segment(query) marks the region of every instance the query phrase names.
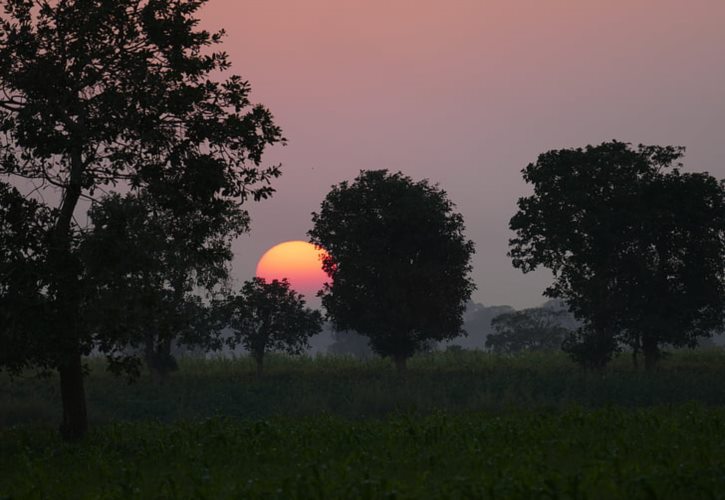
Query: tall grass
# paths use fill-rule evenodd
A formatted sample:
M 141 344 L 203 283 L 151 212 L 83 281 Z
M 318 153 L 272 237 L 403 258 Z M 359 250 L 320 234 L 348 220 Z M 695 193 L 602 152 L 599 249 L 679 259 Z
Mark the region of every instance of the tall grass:
M 634 370 L 628 356 L 620 356 L 607 371 L 593 373 L 580 370 L 563 354 L 530 354 L 512 357 L 504 357 L 482 352 L 439 352 L 413 357 L 404 380 L 398 378 L 391 363 L 377 358 L 365 361 L 333 356 L 303 357 L 270 356 L 266 364 L 266 377 L 256 380 L 254 362 L 247 358 L 181 359 L 179 370 L 163 385 L 154 385 L 146 375 L 132 385 L 107 373 L 102 360 L 91 360 L 87 387 L 90 417 L 95 422 L 154 419 L 166 421 L 224 416 L 244 418 L 265 418 L 279 416 L 303 417 L 325 414 L 351 418 L 382 417 L 399 412 L 429 414 L 438 411 L 459 412 L 476 411 L 503 412 L 513 409 L 561 409 L 576 405 L 594 408 L 615 405 L 627 407 L 678 404 L 695 401 L 708 406 L 725 405 L 725 351 L 716 349 L 704 351 L 678 351 L 663 361 L 658 372 L 648 373 Z M 26 423 L 55 424 L 59 418 L 60 401 L 55 378 L 39 379 L 29 374 L 14 380 L 0 375 L 0 427 Z

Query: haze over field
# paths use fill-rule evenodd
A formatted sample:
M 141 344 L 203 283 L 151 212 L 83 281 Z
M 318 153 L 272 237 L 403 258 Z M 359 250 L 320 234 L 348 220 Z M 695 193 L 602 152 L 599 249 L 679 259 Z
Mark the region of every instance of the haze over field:
M 721 89 L 725 88 L 725 3 L 719 0 L 578 1 L 462 0 L 443 2 L 428 0 L 354 0 L 256 0 L 237 2 L 214 0 L 201 13 L 207 28 L 225 27 L 229 35 L 224 44 L 237 71 L 252 83 L 254 100 L 269 106 L 289 141 L 288 146 L 274 148 L 265 156 L 268 162 L 283 162 L 285 175 L 274 183 L 279 193 L 271 200 L 250 206 L 253 231 L 236 242 L 235 276 L 240 282 L 252 276 L 261 253 L 280 241 L 306 239 L 310 218 L 333 183 L 352 178 L 362 169 L 386 168 L 440 183 L 465 217 L 468 235 L 477 245 L 473 276 L 479 288 L 472 299 L 485 304 L 509 304 L 518 308 L 539 305 L 550 278 L 546 272 L 524 275 L 513 269 L 507 256 L 508 220 L 514 214 L 516 198 L 528 192 L 519 171 L 545 150 L 599 143 L 614 138 L 635 143 L 686 145 L 686 168 L 725 178 L 725 100 Z

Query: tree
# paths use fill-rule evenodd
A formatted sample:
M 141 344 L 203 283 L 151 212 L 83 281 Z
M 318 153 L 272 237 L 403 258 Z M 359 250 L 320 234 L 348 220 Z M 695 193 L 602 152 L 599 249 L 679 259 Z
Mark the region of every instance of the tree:
M 465 238 L 463 219 L 443 190 L 425 180 L 416 182 L 401 173 L 390 174 L 385 170 L 361 172 L 351 185 L 345 182 L 333 187 L 323 202 L 319 213 L 313 213 L 314 228 L 308 233 L 312 242 L 324 248 L 329 255 L 323 259 L 323 268 L 330 278 L 321 298 L 323 305 L 337 330 L 353 330 L 369 338 L 371 347 L 376 353 L 393 359 L 399 372 L 403 373 L 409 357 L 432 342 L 453 338 L 462 334 L 462 313 L 475 286 L 469 278 L 470 260 L 474 250 L 473 243 Z
M 261 377 L 263 373 L 263 364 L 265 353 L 272 351 L 281 351 L 290 354 L 301 354 L 309 345 L 309 338 L 321 331 L 323 322 L 320 312 L 306 307 L 303 296 L 294 291 L 287 280 L 274 280 L 268 283 L 262 278 L 255 278 L 244 283 L 239 294 L 230 296 L 227 303 L 233 337 L 229 345 L 233 348 L 240 344 L 249 351 L 257 363 L 257 376 Z
M 560 324 L 562 312 L 541 308 L 532 308 L 519 311 L 505 313 L 495 317 L 491 322 L 491 326 L 497 332 L 488 336 L 486 340 L 486 347 L 494 352 L 502 354 L 510 354 L 527 351 L 550 351 L 559 350 L 568 330 Z
M 44 238 L 47 284 L 43 290 L 49 304 L 51 330 L 25 331 L 23 335 L 42 335 L 46 349 L 42 357 L 25 360 L 29 363 L 46 362 L 59 372 L 63 412 L 62 435 L 68 439 L 82 438 L 87 428 L 82 356 L 92 350 L 92 336 L 80 315 L 82 266 L 74 252 L 79 233 L 75 218 L 79 199 L 93 197 L 97 191 L 121 185 L 132 189 L 145 188 L 160 204 L 176 212 L 213 209 L 226 200 L 260 199 L 271 195 L 270 180 L 280 174 L 279 167 L 261 168 L 261 157 L 266 147 L 283 139 L 268 110 L 249 102 L 250 85 L 237 76 L 222 78 L 221 73 L 230 68 L 227 54 L 210 49 L 221 42 L 223 33 L 211 33 L 198 29 L 197 11 L 207 0 L 6 0 L 0 22 L 0 175 L 29 179 L 55 191 L 60 202 Z
M 685 150 L 676 147 L 640 146 L 635 149 L 627 144 L 615 141 L 581 149 L 556 150 L 540 155 L 537 162 L 523 169 L 524 179 L 533 185 L 535 194 L 518 200 L 519 211 L 511 220 L 510 226 L 517 236 L 509 242 L 514 266 L 528 272 L 541 265 L 554 272 L 554 282 L 546 291 L 546 296 L 563 299 L 583 326 L 565 342 L 565 347 L 579 362 L 602 368 L 622 343 L 643 352 L 647 369 L 654 369 L 663 343 L 694 346 L 699 337 L 706 336 L 723 324 L 725 297 L 725 185 L 705 173 L 681 173 L 678 161 Z
M 233 202 L 218 204 L 216 211 L 202 210 L 188 211 L 179 216 L 161 206 L 145 191 L 123 195 L 111 195 L 93 205 L 89 212 L 92 228 L 83 237 L 80 250 L 87 277 L 88 296 L 84 305 L 85 314 L 101 342 L 99 347 L 108 357 L 111 364 L 124 366 L 137 358 L 126 356 L 129 346 L 144 348 L 146 363 L 155 381 L 163 381 L 176 364 L 171 352 L 171 342 L 211 347 L 215 340 L 207 335 L 213 330 L 211 323 L 212 309 L 210 299 L 227 281 L 232 257 L 231 240 L 248 229 L 249 216 Z

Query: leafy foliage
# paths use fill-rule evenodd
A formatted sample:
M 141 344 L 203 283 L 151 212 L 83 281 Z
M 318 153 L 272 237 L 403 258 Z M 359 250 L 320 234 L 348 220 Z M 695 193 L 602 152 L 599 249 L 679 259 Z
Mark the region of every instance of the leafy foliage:
M 147 365 L 162 378 L 174 362 L 170 352 L 171 342 L 177 340 L 182 344 L 212 347 L 214 339 L 208 336 L 212 331 L 213 309 L 203 302 L 227 282 L 232 257 L 231 240 L 248 229 L 248 215 L 231 201 L 216 205 L 219 211 L 213 214 L 209 209 L 188 211 L 181 216 L 157 204 L 146 191 L 133 194 L 108 196 L 92 207 L 89 213 L 93 226 L 84 236 L 80 249 L 86 273 L 85 283 L 88 289 L 84 314 L 97 336 L 99 349 L 108 355 L 112 365 L 122 367 L 133 361 L 128 355 L 128 347 L 144 347 Z
M 214 50 L 224 35 L 199 29 L 197 13 L 207 0 L 6 0 L 0 16 L 0 176 L 30 179 L 41 189 L 53 189 L 60 201 L 44 237 L 47 285 L 40 290 L 49 301 L 53 328 L 25 330 L 13 333 L 12 339 L 40 334 L 44 351 L 14 349 L 16 364 L 44 364 L 59 370 L 64 410 L 63 434 L 73 440 L 86 433 L 85 399 L 81 356 L 92 351 L 94 337 L 81 316 L 83 271 L 75 251 L 80 231 L 74 220 L 79 200 L 118 186 L 146 190 L 157 204 L 178 214 L 201 212 L 218 213 L 220 204 L 268 197 L 273 191 L 268 183 L 280 174 L 279 166 L 261 167 L 261 157 L 267 146 L 284 140 L 268 109 L 250 102 L 250 85 L 240 77 L 222 75 L 231 67 L 226 53 Z
M 393 358 L 402 367 L 406 359 L 431 342 L 453 338 L 461 334 L 462 315 L 474 286 L 469 277 L 473 243 L 465 238 L 463 219 L 443 190 L 425 180 L 416 182 L 401 173 L 390 174 L 386 170 L 362 171 L 353 183 L 343 182 L 333 187 L 324 200 L 319 213 L 313 213 L 314 228 L 308 233 L 312 242 L 326 249 L 328 255 L 323 261 L 323 268 L 330 278 L 321 298 L 324 307 L 338 330 L 353 330 L 369 338 L 371 347 L 379 354 Z
M 45 369 L 50 362 L 48 353 L 44 351 L 43 339 L 38 336 L 25 335 L 28 331 L 48 329 L 51 316 L 43 289 L 48 285 L 44 267 L 47 254 L 45 242 L 48 227 L 54 215 L 52 210 L 35 200 L 27 199 L 15 188 L 0 181 L 0 365 L 16 373 L 27 367 L 28 358 L 35 358 L 37 365 Z
M 513 265 L 527 272 L 544 265 L 554 273 L 555 281 L 546 291 L 547 296 L 563 299 L 584 325 L 566 344 L 576 359 L 598 366 L 605 364 L 622 343 L 644 352 L 646 365 L 651 368 L 659 356 L 659 346 L 666 343 L 678 346 L 695 345 L 698 339 L 723 325 L 725 297 L 725 185 L 705 173 L 681 173 L 675 162 L 684 154 L 681 148 L 653 146 L 633 147 L 616 141 L 582 149 L 556 150 L 540 155 L 537 162 L 523 169 L 524 180 L 533 185 L 534 194 L 518 201 L 519 210 L 509 223 L 516 236 L 510 242 Z
M 309 347 L 309 338 L 321 331 L 323 322 L 320 312 L 306 308 L 303 296 L 292 290 L 287 280 L 274 280 L 268 283 L 262 278 L 255 278 L 244 283 L 239 294 L 230 296 L 227 300 L 227 304 L 233 336 L 231 343 L 232 347 L 240 344 L 251 353 L 257 363 L 259 376 L 261 375 L 264 355 L 270 351 L 281 351 L 290 354 L 301 354 L 305 348 Z
M 135 186 L 148 183 L 154 196 L 176 204 L 209 202 L 222 196 L 262 198 L 272 193 L 266 182 L 279 174 L 278 168 L 258 169 L 265 147 L 282 139 L 267 109 L 251 105 L 249 84 L 236 75 L 220 81 L 215 75 L 230 68 L 227 53 L 207 50 L 221 42 L 224 33 L 211 33 L 198 29 L 197 13 L 207 0 L 75 0 L 53 3 L 44 1 L 6 0 L 0 33 L 0 84 L 5 94 L 0 106 L 2 172 L 42 180 L 61 189 L 78 188 L 91 194 L 99 187 L 127 180 Z

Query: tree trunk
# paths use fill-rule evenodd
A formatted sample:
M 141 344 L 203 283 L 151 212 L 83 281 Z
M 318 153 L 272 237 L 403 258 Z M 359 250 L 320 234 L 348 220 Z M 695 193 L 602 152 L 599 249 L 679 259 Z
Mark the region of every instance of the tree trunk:
M 642 349 L 644 360 L 644 366 L 646 371 L 652 371 L 656 369 L 658 361 L 660 357 L 660 352 L 657 343 L 657 341 L 651 338 L 644 337 L 642 341 Z
M 165 383 L 170 372 L 176 370 L 176 362 L 171 353 L 171 338 L 163 339 L 157 344 L 153 334 L 146 335 L 145 353 L 146 363 L 153 383 L 159 385 Z
M 263 377 L 264 367 L 263 359 L 263 355 L 258 355 L 260 356 L 255 356 L 256 366 L 256 375 L 257 379 L 261 379 Z
M 400 378 L 404 377 L 407 370 L 407 357 L 395 357 L 394 360 L 396 368 L 397 373 Z
M 56 297 L 55 302 L 60 337 L 56 341 L 61 349 L 57 362 L 60 379 L 63 418 L 60 430 L 61 435 L 65 440 L 77 441 L 84 437 L 88 428 L 88 424 L 81 353 L 79 312 L 81 298 L 79 294 L 80 285 L 79 280 L 80 271 L 77 266 L 71 251 L 71 224 L 74 212 L 81 194 L 81 186 L 83 166 L 79 147 L 74 149 L 71 155 L 71 168 L 68 185 L 65 190 L 51 237 L 49 252 L 49 258 L 51 281 L 55 288 Z
M 154 335 L 147 335 L 145 341 L 145 358 L 147 367 L 151 378 L 152 384 L 159 385 L 163 382 L 164 375 L 162 372 L 162 368 L 156 350 Z
M 63 419 L 60 429 L 61 437 L 67 441 L 78 441 L 84 437 L 88 429 L 86 400 L 84 386 L 84 377 L 80 352 L 76 351 L 73 355 L 69 355 L 66 364 L 59 367 L 60 385 L 63 410 Z

